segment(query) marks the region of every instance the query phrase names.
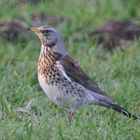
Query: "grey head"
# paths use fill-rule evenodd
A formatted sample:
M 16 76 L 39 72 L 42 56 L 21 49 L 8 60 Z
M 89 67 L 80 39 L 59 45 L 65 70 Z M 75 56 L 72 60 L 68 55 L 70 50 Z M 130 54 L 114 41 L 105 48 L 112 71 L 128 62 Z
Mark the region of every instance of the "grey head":
M 64 45 L 64 41 L 61 36 L 56 29 L 53 28 L 48 26 L 49 25 L 43 25 L 45 26 L 41 26 L 36 28 L 31 28 L 30 30 L 34 32 L 35 32 L 35 33 L 39 38 L 41 42 L 41 45 L 43 45 L 50 48 L 53 52 L 55 52 L 59 53 L 64 56 L 68 54 L 68 53 L 65 48 Z

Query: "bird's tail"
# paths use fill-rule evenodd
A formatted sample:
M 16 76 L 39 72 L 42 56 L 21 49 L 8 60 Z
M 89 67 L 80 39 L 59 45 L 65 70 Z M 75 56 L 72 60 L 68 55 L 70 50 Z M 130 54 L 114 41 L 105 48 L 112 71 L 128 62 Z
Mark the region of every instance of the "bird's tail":
M 118 105 L 114 103 L 106 102 L 104 103 L 106 104 L 102 104 L 102 105 L 112 109 L 118 112 L 123 114 L 124 115 L 133 119 L 136 120 L 140 121 L 140 117 L 132 114 L 122 107 L 121 107 Z

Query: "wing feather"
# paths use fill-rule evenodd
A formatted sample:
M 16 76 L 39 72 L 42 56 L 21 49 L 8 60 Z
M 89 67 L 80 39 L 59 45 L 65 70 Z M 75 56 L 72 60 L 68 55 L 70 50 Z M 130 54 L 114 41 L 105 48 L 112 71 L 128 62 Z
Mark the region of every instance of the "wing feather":
M 66 55 L 66 56 L 60 58 L 59 60 L 63 67 L 67 75 L 72 79 L 78 83 L 82 85 L 86 88 L 97 93 L 104 95 L 106 95 L 106 93 L 101 90 L 96 83 L 96 82 L 93 81 L 80 67 L 77 62 L 73 60 L 70 56 Z

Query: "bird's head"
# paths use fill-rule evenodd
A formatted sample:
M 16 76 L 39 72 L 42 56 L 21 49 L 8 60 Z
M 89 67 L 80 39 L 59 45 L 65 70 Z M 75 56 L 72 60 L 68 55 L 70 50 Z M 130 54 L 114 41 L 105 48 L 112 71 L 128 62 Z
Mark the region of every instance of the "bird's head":
M 41 26 L 36 28 L 30 28 L 30 30 L 36 34 L 39 38 L 41 42 L 41 47 L 42 45 L 45 46 L 49 48 L 54 52 L 60 53 L 62 55 L 66 55 L 67 53 L 67 52 L 64 46 L 64 42 L 62 38 L 57 31 L 53 28 L 48 26 L 49 25 L 43 25 L 45 26 Z

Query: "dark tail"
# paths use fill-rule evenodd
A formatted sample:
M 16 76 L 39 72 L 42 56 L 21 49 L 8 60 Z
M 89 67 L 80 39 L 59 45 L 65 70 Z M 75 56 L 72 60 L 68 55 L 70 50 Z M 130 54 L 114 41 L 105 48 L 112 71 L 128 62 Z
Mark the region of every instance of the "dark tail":
M 140 117 L 132 114 L 125 109 L 114 103 L 108 103 L 108 102 L 102 105 L 105 106 L 114 110 L 118 112 L 123 114 L 124 115 L 133 119 L 136 120 L 140 121 Z

